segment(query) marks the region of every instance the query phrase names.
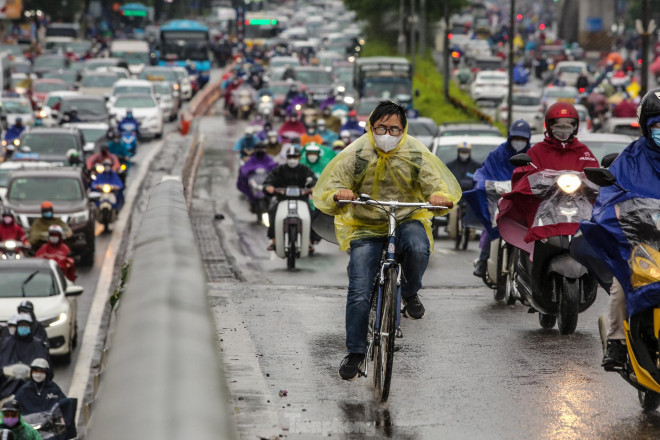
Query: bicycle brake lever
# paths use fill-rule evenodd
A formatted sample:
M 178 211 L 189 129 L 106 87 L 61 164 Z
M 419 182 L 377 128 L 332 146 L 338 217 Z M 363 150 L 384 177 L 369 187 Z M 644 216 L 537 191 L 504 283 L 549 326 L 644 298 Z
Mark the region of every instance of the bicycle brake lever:
M 360 199 L 363 200 L 371 200 L 371 197 L 368 195 L 364 193 L 361 193 L 359 196 Z

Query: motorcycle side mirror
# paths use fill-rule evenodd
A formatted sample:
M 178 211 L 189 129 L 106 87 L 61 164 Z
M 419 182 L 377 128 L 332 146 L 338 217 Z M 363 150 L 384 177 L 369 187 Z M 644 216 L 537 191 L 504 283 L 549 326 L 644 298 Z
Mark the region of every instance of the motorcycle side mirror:
M 616 153 L 611 153 L 604 156 L 601 162 L 601 166 L 604 168 L 609 168 L 610 166 L 618 156 L 620 154 L 615 152 Z
M 517 167 L 526 166 L 532 163 L 532 161 L 531 157 L 524 153 L 520 153 L 515 155 L 510 158 L 510 163 L 513 165 Z
M 601 187 L 606 187 L 616 185 L 616 177 L 608 170 L 604 168 L 592 167 L 588 167 L 583 170 L 587 179 L 592 182 Z
M 305 187 L 307 187 L 311 186 L 311 185 L 314 181 L 315 180 L 311 177 L 306 178 Z

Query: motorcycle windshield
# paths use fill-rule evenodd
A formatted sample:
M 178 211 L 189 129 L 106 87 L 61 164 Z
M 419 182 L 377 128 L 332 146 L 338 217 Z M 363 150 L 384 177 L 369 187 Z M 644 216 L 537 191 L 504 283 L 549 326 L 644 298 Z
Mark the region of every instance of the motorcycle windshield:
M 511 180 L 507 181 L 485 181 L 485 189 L 487 197 L 488 209 L 490 217 L 490 224 L 492 228 L 497 228 L 496 218 L 499 212 L 498 206 L 498 202 L 502 195 L 511 191 Z
M 528 180 L 533 194 L 542 200 L 537 210 L 532 227 L 543 227 L 569 223 L 573 223 L 577 226 L 581 221 L 591 218 L 593 204 L 600 188 L 586 179 L 584 173 L 572 171 L 543 170 L 529 176 Z

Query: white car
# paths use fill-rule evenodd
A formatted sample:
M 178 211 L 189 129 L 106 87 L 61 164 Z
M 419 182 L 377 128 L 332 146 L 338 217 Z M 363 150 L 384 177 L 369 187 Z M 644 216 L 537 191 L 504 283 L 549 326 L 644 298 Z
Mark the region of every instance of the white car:
M 579 77 L 583 75 L 590 80 L 590 76 L 586 62 L 582 61 L 559 61 L 555 67 L 553 72 L 556 79 L 568 86 L 576 86 Z
M 179 82 L 181 89 L 180 94 L 181 92 L 181 98 L 187 100 L 191 99 L 193 94 L 192 84 L 189 77 L 188 71 L 183 67 L 175 66 L 171 68 L 176 72 Z
M 174 121 L 177 117 L 180 106 L 180 93 L 174 90 L 172 83 L 165 81 L 160 82 L 153 82 L 152 81 L 161 110 L 166 121 Z
M 471 147 L 471 155 L 473 160 L 482 163 L 491 151 L 492 151 L 498 146 L 506 141 L 506 138 L 502 136 L 486 136 L 456 135 L 454 136 L 445 136 L 435 137 L 433 145 L 432 152 L 446 164 L 447 163 L 457 159 L 457 146 L 467 142 Z
M 77 296 L 83 293 L 83 287 L 74 285 L 66 278 L 57 264 L 52 260 L 37 258 L 26 258 L 22 259 L 2 261 L 0 265 L 0 322 L 6 323 L 17 311 L 18 305 L 23 301 L 28 300 L 33 303 L 36 318 L 41 322 L 47 332 L 50 348 L 50 355 L 61 357 L 65 363 L 69 363 L 76 338 L 77 328 Z
M 149 136 L 158 138 L 162 137 L 164 124 L 163 123 L 163 115 L 157 100 L 153 95 L 147 94 L 142 94 L 133 93 L 117 95 L 113 103 L 110 104 L 109 109 L 110 113 L 114 115 L 117 121 L 121 121 L 125 116 L 128 109 L 131 109 L 135 118 L 139 121 L 139 130 L 141 136 Z
M 34 124 L 34 116 L 31 104 L 26 98 L 3 98 L 0 100 L 2 107 L 1 113 L 6 116 L 8 126 L 11 126 L 15 124 L 17 118 L 21 118 L 23 126 L 30 126 Z
M 541 93 L 528 91 L 530 92 L 514 92 L 512 98 L 512 122 L 517 120 L 522 119 L 529 123 L 532 133 L 543 133 L 544 108 L 541 103 Z M 511 125 L 507 120 L 508 108 L 506 99 L 505 98 L 499 109 L 500 115 L 500 121 L 506 126 Z
M 115 83 L 110 93 L 109 102 L 111 106 L 119 94 L 147 94 L 151 95 L 155 98 L 156 94 L 154 87 L 151 81 L 140 79 L 126 79 L 124 80 L 120 80 Z
M 42 119 L 42 125 L 48 127 L 52 127 L 57 125 L 59 120 L 59 109 L 60 103 L 63 97 L 74 96 L 80 95 L 80 93 L 76 91 L 55 91 L 57 92 L 52 92 L 47 95 L 41 108 L 38 112 L 38 116 Z
M 98 96 L 108 98 L 113 89 L 114 84 L 121 78 L 114 72 L 86 71 L 83 74 L 78 91 L 83 94 Z
M 495 71 L 482 71 L 477 73 L 475 79 L 471 85 L 470 92 L 472 97 L 475 101 L 484 100 L 501 100 L 508 95 L 508 76 L 507 72 Z

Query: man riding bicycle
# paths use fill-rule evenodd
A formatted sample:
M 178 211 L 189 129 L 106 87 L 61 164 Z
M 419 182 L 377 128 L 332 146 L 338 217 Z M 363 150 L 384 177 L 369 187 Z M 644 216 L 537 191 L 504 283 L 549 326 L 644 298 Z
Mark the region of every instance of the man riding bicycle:
M 346 344 L 349 353 L 341 363 L 339 374 L 342 379 L 351 380 L 357 377 L 367 349 L 367 336 L 371 289 L 379 266 L 383 245 L 387 238 L 388 226 L 387 214 L 367 206 L 337 205 L 338 200 L 355 200 L 357 195 L 364 193 L 375 199 L 405 202 L 428 202 L 433 205 L 451 208 L 461 197 L 460 186 L 446 166 L 419 141 L 407 134 L 407 121 L 405 109 L 392 101 L 381 101 L 369 117 L 366 133 L 339 154 L 323 171 L 313 193 L 314 205 L 326 214 L 335 216 L 335 232 L 342 250 L 351 249 L 349 268 L 349 281 L 346 312 Z M 397 249 L 401 250 L 403 274 L 401 291 L 407 317 L 420 320 L 426 312 L 417 294 L 422 285 L 422 279 L 432 247 L 431 218 L 440 214 L 408 207 L 399 209 L 396 216 L 399 223 L 397 230 Z

